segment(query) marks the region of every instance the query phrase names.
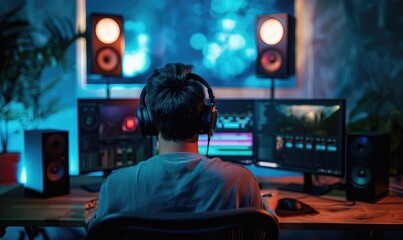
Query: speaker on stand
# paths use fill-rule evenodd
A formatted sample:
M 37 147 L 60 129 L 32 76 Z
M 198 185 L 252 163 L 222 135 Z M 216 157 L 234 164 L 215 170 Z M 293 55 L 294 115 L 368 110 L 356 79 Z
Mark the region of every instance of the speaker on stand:
M 111 15 L 91 14 L 91 32 L 90 41 L 91 45 L 86 48 L 90 50 L 89 55 L 91 57 L 89 72 L 93 74 L 99 74 L 105 76 L 122 76 L 122 62 L 124 47 L 123 22 L 123 16 Z
M 271 78 L 271 98 L 274 99 L 275 78 L 287 78 L 295 73 L 295 18 L 287 13 L 277 13 L 275 14 L 269 14 L 258 16 L 256 23 L 256 34 L 257 48 L 258 52 L 257 57 L 256 73 L 257 77 L 267 78 Z
M 389 164 L 390 138 L 389 134 L 383 133 L 349 133 L 347 136 L 347 157 L 346 196 L 347 200 L 358 201 L 374 203 L 378 201 L 389 194 Z
M 69 194 L 70 188 L 68 142 L 68 131 L 50 130 L 31 130 L 24 132 L 25 150 L 25 157 L 26 179 L 25 188 L 26 192 L 34 194 L 41 197 L 51 197 L 60 195 Z
M 87 49 L 88 61 L 88 72 L 92 74 L 98 74 L 102 76 L 105 81 L 107 98 L 110 98 L 110 91 L 109 86 L 114 77 L 118 77 L 122 76 L 123 68 L 124 40 L 123 21 L 123 17 L 118 15 L 91 14 L 91 33 L 89 37 L 90 41 L 88 41 Z
M 257 33 L 257 46 L 258 50 L 257 67 L 257 76 L 261 77 L 276 78 L 287 77 L 295 73 L 295 19 L 291 15 L 284 13 L 278 13 L 274 14 L 270 14 L 259 16 L 256 21 Z

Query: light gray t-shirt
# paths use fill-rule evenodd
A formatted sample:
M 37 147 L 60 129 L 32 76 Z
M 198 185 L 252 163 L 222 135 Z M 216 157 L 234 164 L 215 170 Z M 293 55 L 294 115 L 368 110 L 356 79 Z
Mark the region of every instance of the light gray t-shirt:
M 107 214 L 119 212 L 199 212 L 248 207 L 255 207 L 263 209 L 262 201 L 259 187 L 253 174 L 245 167 L 216 158 L 210 159 L 200 154 L 184 152 L 157 155 L 134 166 L 119 169 L 111 173 L 103 183 L 100 190 L 97 213 L 91 220 L 89 225 L 96 219 Z

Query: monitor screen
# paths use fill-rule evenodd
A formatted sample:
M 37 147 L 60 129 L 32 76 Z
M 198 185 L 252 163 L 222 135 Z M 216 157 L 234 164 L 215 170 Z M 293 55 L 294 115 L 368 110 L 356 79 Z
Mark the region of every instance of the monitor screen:
M 245 164 L 249 164 L 253 163 L 254 157 L 253 149 L 254 129 L 254 101 L 245 99 L 221 99 L 223 100 L 217 100 L 216 106 L 217 104 L 218 115 L 216 127 L 214 134 L 211 138 L 208 151 L 208 157 L 218 157 L 226 161 L 238 162 Z M 207 148 L 207 135 L 199 135 L 199 152 L 202 154 L 206 154 Z
M 78 102 L 79 135 L 78 133 L 79 147 L 79 167 L 80 173 L 95 171 L 109 171 L 118 168 L 137 164 L 139 162 L 147 159 L 152 156 L 152 140 L 144 138 L 140 130 L 136 111 L 140 101 L 137 99 L 79 99 Z
M 282 99 L 277 100 L 258 100 L 256 103 L 256 142 L 255 150 L 257 154 L 256 164 L 263 167 L 267 167 L 313 174 L 329 175 L 340 177 L 344 177 L 345 157 L 345 100 L 341 99 Z

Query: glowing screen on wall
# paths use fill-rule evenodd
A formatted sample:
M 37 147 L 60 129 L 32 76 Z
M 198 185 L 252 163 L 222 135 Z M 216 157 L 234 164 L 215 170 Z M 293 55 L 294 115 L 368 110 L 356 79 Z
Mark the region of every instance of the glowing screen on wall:
M 143 84 L 154 69 L 164 66 L 167 62 L 180 62 L 194 65 L 194 71 L 205 77 L 213 87 L 270 87 L 269 79 L 256 78 L 256 62 L 257 52 L 255 38 L 256 31 L 255 23 L 258 15 L 277 12 L 294 13 L 294 0 L 272 0 L 239 0 L 235 1 L 221 0 L 151 0 L 129 1 L 87 0 L 86 7 L 87 15 L 94 13 L 102 13 L 119 14 L 123 16 L 124 20 L 125 50 L 123 61 L 123 77 L 111 79 L 117 83 L 136 83 Z M 283 81 L 277 81 L 279 87 L 287 88 L 296 86 L 295 77 L 293 76 Z M 88 83 L 104 83 L 104 80 L 88 75 Z

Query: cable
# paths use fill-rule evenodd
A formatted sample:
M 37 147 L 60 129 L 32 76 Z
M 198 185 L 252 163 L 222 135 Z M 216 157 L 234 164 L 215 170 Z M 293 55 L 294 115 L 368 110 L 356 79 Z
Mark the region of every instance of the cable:
M 211 137 L 212 136 L 208 135 L 208 138 L 206 152 L 206 157 L 208 157 L 209 146 Z

